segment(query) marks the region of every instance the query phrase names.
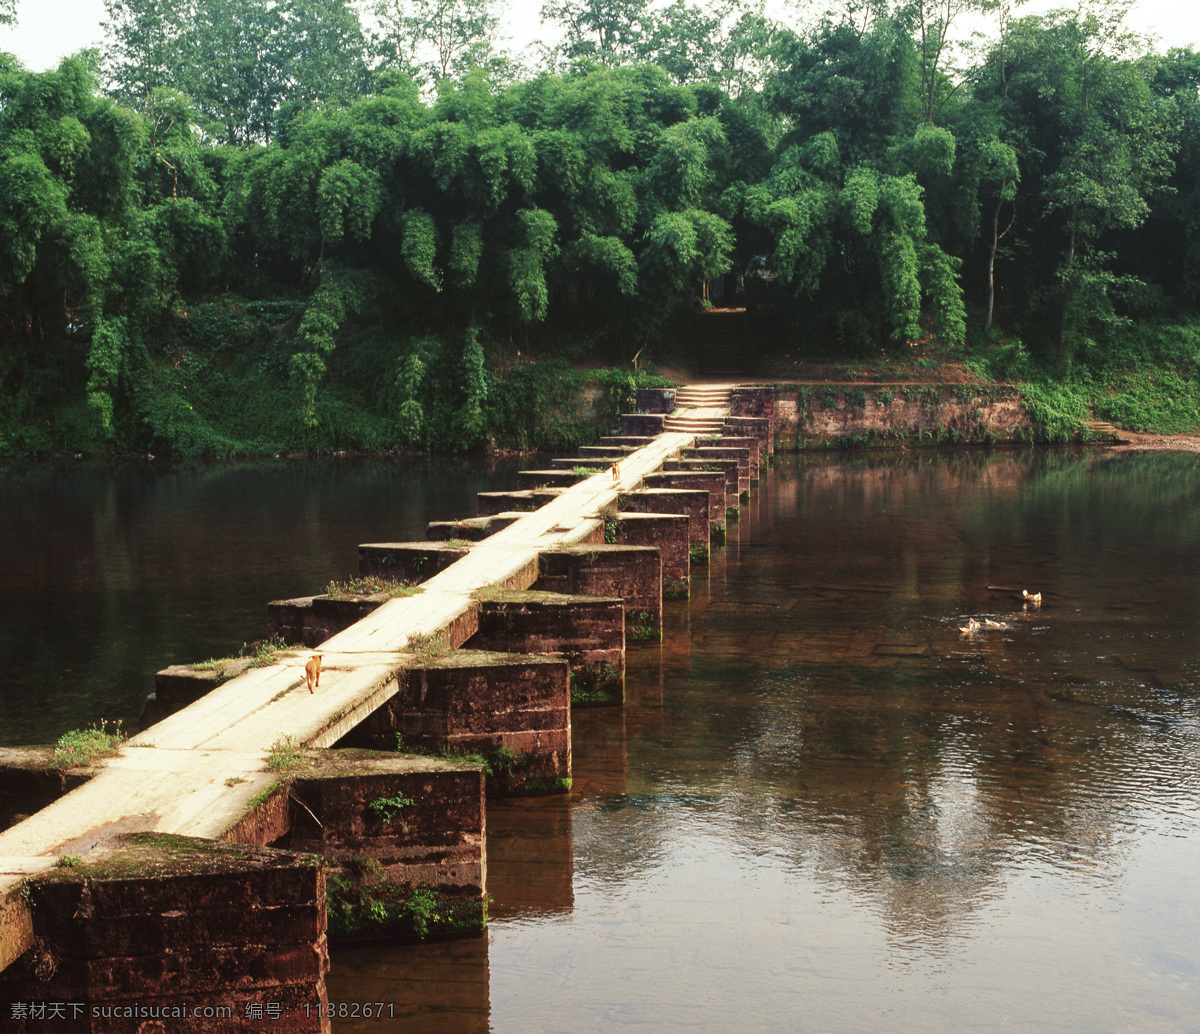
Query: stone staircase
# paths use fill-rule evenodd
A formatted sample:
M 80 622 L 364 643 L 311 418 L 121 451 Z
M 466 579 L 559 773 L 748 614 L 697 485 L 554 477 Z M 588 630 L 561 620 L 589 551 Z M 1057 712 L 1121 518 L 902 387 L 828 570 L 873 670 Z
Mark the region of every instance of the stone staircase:
M 701 314 L 698 329 L 699 372 L 706 376 L 724 376 L 741 377 L 746 372 L 746 312 L 742 309 L 716 310 Z
M 720 433 L 730 412 L 730 399 L 732 384 L 692 385 L 681 387 L 676 393 L 675 410 L 666 416 L 663 424 L 664 430 L 698 434 Z
M 1084 426 L 1095 440 L 1105 441 L 1117 444 L 1127 444 L 1131 441 L 1126 434 L 1110 422 L 1098 420 L 1084 421 Z

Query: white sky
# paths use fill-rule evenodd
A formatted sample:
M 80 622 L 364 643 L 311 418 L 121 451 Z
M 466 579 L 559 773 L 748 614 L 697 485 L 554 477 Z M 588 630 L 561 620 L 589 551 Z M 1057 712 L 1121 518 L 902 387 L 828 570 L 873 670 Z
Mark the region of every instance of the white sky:
M 54 66 L 61 58 L 87 46 L 98 46 L 104 37 L 99 25 L 105 17 L 104 0 L 18 0 L 16 27 L 0 27 L 0 50 L 14 53 L 26 67 L 38 72 Z M 1190 0 L 1138 0 L 1127 22 L 1135 30 L 1154 34 L 1161 39 L 1161 51 L 1176 46 L 1200 46 L 1200 5 Z M 512 39 L 511 48 L 519 51 L 533 39 L 551 37 L 551 26 L 543 28 L 538 21 L 542 0 L 512 0 L 504 6 L 506 14 L 501 27 Z M 797 23 L 795 3 L 787 7 L 779 0 L 771 5 L 777 18 L 787 23 Z M 1073 5 L 1070 1 L 1031 0 L 1021 13 Z M 829 5 L 822 0 L 811 4 L 801 1 L 799 5 L 805 12 L 822 9 Z

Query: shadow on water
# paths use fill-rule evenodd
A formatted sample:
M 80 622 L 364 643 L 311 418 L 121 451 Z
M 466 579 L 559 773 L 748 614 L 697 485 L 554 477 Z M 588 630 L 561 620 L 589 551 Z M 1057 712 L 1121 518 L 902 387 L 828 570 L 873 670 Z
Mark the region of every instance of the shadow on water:
M 391 1030 L 931 1029 L 1188 1030 L 1200 1008 L 1200 954 L 1193 935 L 1200 899 L 1192 875 L 1200 854 L 1197 622 L 1200 615 L 1200 461 L 1190 456 L 975 452 L 782 460 L 731 530 L 729 545 L 695 576 L 691 603 L 668 606 L 663 644 L 630 651 L 626 709 L 579 711 L 573 716 L 575 785 L 571 798 L 488 803 L 490 930 L 470 975 L 471 994 L 488 981 L 487 1010 L 452 1019 L 441 1004 L 464 979 L 459 962 L 446 968 L 446 984 L 425 984 L 442 946 L 335 953 L 331 998 L 387 988 L 414 1000 L 404 973 L 416 965 L 430 999 Z M 367 964 L 389 973 L 384 984 L 360 984 Z M 969 617 L 1007 626 L 962 635 Z M 1044 593 L 1040 609 L 1020 603 L 1021 588 Z

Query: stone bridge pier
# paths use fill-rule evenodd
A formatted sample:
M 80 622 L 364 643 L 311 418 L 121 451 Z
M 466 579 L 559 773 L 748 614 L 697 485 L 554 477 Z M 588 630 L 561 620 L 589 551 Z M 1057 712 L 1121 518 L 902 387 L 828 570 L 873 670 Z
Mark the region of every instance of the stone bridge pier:
M 769 397 L 753 392 L 719 439 L 662 430 L 665 394 L 658 412 L 622 416 L 623 434 L 543 471 L 523 472 L 512 492 L 480 493 L 477 515 L 432 523 L 425 542 L 377 542 L 359 546 L 360 576 L 411 583 L 402 594 L 313 595 L 267 605 L 267 631 L 288 646 L 271 661 L 205 668 L 177 665 L 159 674 L 143 732 L 127 741 L 120 755 L 91 769 L 55 773 L 45 750 L 0 751 L 0 811 L 28 816 L 0 833 L 0 1025 L 15 1032 L 330 1031 L 325 979 L 331 939 L 479 934 L 487 920 L 486 806 L 489 795 L 569 792 L 572 780 L 571 707 L 622 704 L 627 648 L 662 639 L 664 597 L 686 599 L 693 563 L 704 561 L 769 454 Z M 320 685 L 309 691 L 303 665 L 314 651 L 323 655 Z

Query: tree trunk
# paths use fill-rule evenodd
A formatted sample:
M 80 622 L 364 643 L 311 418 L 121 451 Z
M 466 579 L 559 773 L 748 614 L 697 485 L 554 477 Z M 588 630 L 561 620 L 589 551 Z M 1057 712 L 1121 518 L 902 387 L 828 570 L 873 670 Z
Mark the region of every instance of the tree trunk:
M 993 217 L 992 238 L 988 266 L 987 291 L 987 317 L 985 325 L 985 331 L 990 330 L 993 321 L 994 303 L 994 269 L 999 240 L 1005 236 L 1015 221 L 1015 199 L 1013 203 L 1013 215 L 1005 231 L 999 233 L 998 226 L 998 221 L 1001 209 L 1004 202 L 1004 196 L 1007 186 L 1007 179 L 1000 183 L 999 195 Z
M 1068 337 L 1068 333 L 1074 277 L 1073 269 L 1076 240 L 1076 230 L 1074 224 L 1075 207 L 1072 207 L 1072 227 L 1070 232 L 1067 262 L 1067 275 L 1064 286 L 1063 310 L 1056 366 L 1058 374 L 1064 375 L 1070 367 L 1073 349 Z
M 985 325 L 985 331 L 990 330 L 993 321 L 994 301 L 994 269 L 999 237 L 998 228 L 998 221 L 1001 207 L 1003 203 L 1002 197 L 997 203 L 993 216 L 992 238 L 989 257 L 987 283 L 987 315 Z

